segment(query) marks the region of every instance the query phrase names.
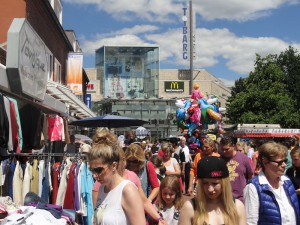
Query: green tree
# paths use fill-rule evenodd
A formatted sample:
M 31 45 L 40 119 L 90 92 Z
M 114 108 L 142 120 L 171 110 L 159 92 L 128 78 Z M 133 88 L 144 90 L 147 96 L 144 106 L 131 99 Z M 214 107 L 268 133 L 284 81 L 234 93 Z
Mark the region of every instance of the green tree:
M 228 99 L 227 112 L 227 116 L 230 123 L 258 123 L 279 124 L 283 127 L 300 127 L 300 120 L 299 107 L 297 107 L 297 94 L 294 93 L 294 84 L 292 84 L 290 80 L 292 76 L 295 83 L 297 78 L 296 74 L 300 67 L 296 66 L 296 62 L 300 63 L 300 58 L 292 48 L 290 48 L 278 56 L 271 54 L 263 58 L 259 55 L 256 56 L 256 59 L 254 71 L 250 73 L 248 77 L 243 79 L 239 79 L 232 90 L 232 96 Z M 297 71 L 292 70 L 288 65 L 292 65 Z

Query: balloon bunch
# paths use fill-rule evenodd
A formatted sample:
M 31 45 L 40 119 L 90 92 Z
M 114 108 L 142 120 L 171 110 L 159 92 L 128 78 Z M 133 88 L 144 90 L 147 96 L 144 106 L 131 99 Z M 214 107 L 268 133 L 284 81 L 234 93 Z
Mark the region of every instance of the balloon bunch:
M 187 100 L 183 99 L 176 101 L 175 105 L 178 107 L 176 113 L 177 122 L 178 128 L 182 131 L 188 129 L 188 134 L 191 135 L 194 130 L 201 126 L 206 130 L 209 124 L 215 124 L 221 121 L 222 117 L 221 112 L 226 110 L 224 108 L 218 107 L 218 98 L 212 95 L 205 98 L 199 89 L 199 85 L 195 82 L 193 93 L 192 91 L 191 99 Z

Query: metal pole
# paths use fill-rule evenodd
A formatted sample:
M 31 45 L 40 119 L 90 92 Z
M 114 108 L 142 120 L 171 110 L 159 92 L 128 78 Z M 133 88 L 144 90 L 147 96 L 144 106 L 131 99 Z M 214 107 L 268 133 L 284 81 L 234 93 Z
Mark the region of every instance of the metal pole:
M 190 39 L 189 37 L 190 45 L 190 82 L 189 86 L 190 90 L 190 94 L 192 93 L 193 87 L 193 15 L 192 0 L 190 0 L 189 3 L 189 31 Z

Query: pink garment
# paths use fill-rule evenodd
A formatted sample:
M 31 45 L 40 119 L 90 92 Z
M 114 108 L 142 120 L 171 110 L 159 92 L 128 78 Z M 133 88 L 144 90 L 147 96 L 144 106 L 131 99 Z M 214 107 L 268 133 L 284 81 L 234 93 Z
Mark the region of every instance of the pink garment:
M 126 169 L 125 170 L 125 179 L 128 180 L 132 181 L 139 189 L 141 187 L 141 183 L 139 178 L 136 174 L 136 173 L 133 172 Z M 94 184 L 93 189 L 91 190 L 98 192 L 99 189 L 101 185 L 101 183 L 97 181 Z
M 16 153 L 20 153 L 20 149 L 19 136 L 18 132 L 19 128 L 17 121 L 15 107 L 13 102 L 11 101 L 9 101 L 10 105 L 10 112 L 11 118 L 10 116 L 11 121 L 12 137 L 13 149 Z
M 49 116 L 48 119 L 48 136 L 51 141 L 55 141 L 62 140 L 62 136 L 63 122 L 62 118 L 58 116 L 53 117 Z

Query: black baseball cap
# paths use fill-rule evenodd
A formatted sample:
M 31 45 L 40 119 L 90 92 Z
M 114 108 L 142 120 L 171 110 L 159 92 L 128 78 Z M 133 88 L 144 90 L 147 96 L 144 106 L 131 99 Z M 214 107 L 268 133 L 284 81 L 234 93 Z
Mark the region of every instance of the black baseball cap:
M 229 173 L 228 168 L 225 161 L 221 158 L 214 156 L 208 156 L 203 158 L 198 162 L 197 167 L 197 177 L 198 179 L 205 178 L 224 178 L 229 177 Z

